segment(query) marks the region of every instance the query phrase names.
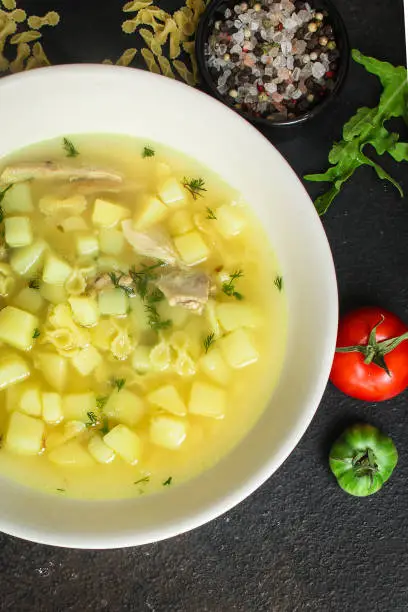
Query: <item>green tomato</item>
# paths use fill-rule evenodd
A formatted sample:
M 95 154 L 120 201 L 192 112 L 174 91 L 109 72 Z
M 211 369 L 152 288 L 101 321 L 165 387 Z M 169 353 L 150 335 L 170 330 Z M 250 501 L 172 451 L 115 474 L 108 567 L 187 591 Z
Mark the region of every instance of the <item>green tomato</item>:
M 349 494 L 356 496 L 367 496 L 377 492 L 390 477 L 398 461 L 398 455 L 397 450 L 392 440 L 383 434 L 376 428 L 367 424 L 357 424 L 345 430 L 338 440 L 332 446 L 329 459 L 330 467 L 337 480 L 340 487 Z

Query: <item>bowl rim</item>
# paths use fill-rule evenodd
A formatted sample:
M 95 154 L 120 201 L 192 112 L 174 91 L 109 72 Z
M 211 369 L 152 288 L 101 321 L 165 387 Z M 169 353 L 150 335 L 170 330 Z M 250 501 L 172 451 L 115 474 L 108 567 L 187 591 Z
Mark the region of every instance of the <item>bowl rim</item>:
M 235 112 L 256 125 L 280 129 L 302 125 L 306 122 L 315 118 L 331 104 L 339 94 L 343 87 L 347 76 L 350 62 L 350 43 L 348 33 L 343 19 L 338 9 L 332 0 L 309 0 L 310 5 L 320 3 L 327 6 L 327 10 L 335 23 L 334 27 L 337 31 L 337 35 L 343 46 L 337 80 L 331 93 L 325 97 L 323 101 L 305 113 L 295 118 L 282 121 L 273 121 L 260 117 L 256 117 L 244 111 L 234 108 L 227 98 L 219 93 L 207 67 L 204 52 L 204 46 L 208 38 L 209 28 L 209 22 L 219 5 L 226 4 L 227 0 L 210 0 L 203 14 L 201 15 L 197 30 L 195 42 L 195 53 L 199 72 L 204 81 L 207 92 Z
M 64 81 L 71 79 L 102 80 L 105 76 L 113 79 L 117 76 L 139 80 L 141 85 L 156 93 L 158 87 L 182 93 L 192 101 L 199 100 L 209 112 L 216 110 L 220 123 L 225 118 L 234 123 L 237 129 L 248 135 L 262 147 L 268 146 L 285 169 L 291 176 L 310 204 L 310 209 L 306 213 L 326 255 L 325 268 L 328 293 L 327 333 L 324 339 L 324 349 L 321 354 L 321 366 L 317 377 L 300 412 L 298 420 L 273 457 L 263 463 L 261 467 L 243 481 L 234 485 L 233 491 L 224 494 L 204 508 L 200 508 L 183 517 L 165 525 L 160 525 L 143 536 L 122 531 L 114 534 L 90 535 L 76 530 L 75 535 L 49 531 L 40 532 L 33 526 L 4 520 L 0 513 L 0 529 L 6 533 L 35 542 L 57 546 L 87 549 L 101 549 L 122 548 L 159 541 L 181 534 L 203 525 L 226 512 L 242 501 L 262 485 L 280 466 L 292 452 L 309 426 L 321 400 L 327 383 L 336 344 L 338 313 L 338 298 L 335 268 L 327 236 L 323 228 L 319 217 L 303 185 L 288 163 L 272 144 L 254 127 L 254 126 L 213 98 L 198 90 L 176 81 L 142 70 L 125 67 L 90 64 L 72 64 L 54 66 L 35 71 L 7 76 L 0 80 L 0 95 L 3 88 L 17 84 L 44 79 L 51 82 L 56 76 Z M 103 503 L 129 502 L 125 499 L 101 501 Z M 60 498 L 60 502 L 68 506 L 72 500 Z M 82 504 L 82 500 L 73 500 L 76 508 Z M 184 486 L 183 483 L 173 491 Z M 48 501 L 49 496 L 44 494 Z

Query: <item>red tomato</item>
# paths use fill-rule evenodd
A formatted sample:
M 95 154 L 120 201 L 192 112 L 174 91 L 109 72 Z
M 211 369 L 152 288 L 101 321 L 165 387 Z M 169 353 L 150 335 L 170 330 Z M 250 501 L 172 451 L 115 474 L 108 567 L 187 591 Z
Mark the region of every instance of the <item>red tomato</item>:
M 378 324 L 373 345 L 374 353 L 381 355 L 381 341 L 407 334 L 407 339 L 403 340 L 397 347 L 383 355 L 386 366 L 390 372 L 375 363 L 364 364 L 365 356 L 364 352 L 350 352 L 342 353 L 336 352 L 333 363 L 330 378 L 333 384 L 346 394 L 358 399 L 370 401 L 382 401 L 398 395 L 408 387 L 408 328 L 396 315 L 377 307 L 364 307 L 349 313 L 340 320 L 337 341 L 337 347 L 349 347 L 359 345 L 365 345 L 364 350 L 369 343 L 370 332 Z

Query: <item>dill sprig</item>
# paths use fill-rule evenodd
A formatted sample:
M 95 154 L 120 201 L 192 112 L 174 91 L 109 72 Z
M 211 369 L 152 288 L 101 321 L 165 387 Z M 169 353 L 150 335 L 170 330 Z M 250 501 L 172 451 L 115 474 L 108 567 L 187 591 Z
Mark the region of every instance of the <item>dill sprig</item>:
M 281 292 L 283 288 L 283 277 L 279 275 L 277 275 L 274 281 L 274 284 L 280 293 Z
M 28 282 L 28 287 L 33 289 L 38 290 L 40 287 L 40 282 L 38 278 L 34 278 Z
M 214 212 L 211 208 L 207 207 L 206 209 L 207 213 L 207 217 L 205 218 L 212 220 L 217 220 L 217 218 Z
M 243 276 L 243 270 L 238 270 L 230 275 L 229 281 L 224 282 L 222 285 L 222 290 L 225 294 L 229 296 L 234 297 L 238 300 L 243 300 L 243 295 L 235 290 L 235 281 Z
M 96 414 L 92 411 L 87 412 L 87 414 L 89 420 L 86 424 L 86 427 L 92 427 L 98 423 L 98 418 Z
M 108 400 L 108 396 L 100 396 L 96 398 L 96 407 L 97 405 L 98 410 L 102 411 Z
M 119 274 L 114 273 L 116 272 L 109 272 L 108 275 L 110 277 L 111 281 L 115 288 L 118 288 L 123 290 L 126 294 L 130 296 L 134 295 L 134 290 L 131 286 L 127 285 L 121 284 L 121 280 L 125 275 L 121 273 Z
M 64 137 L 63 140 L 63 147 L 66 153 L 67 158 L 68 157 L 76 157 L 79 155 L 79 151 L 75 148 L 74 144 L 68 138 Z
M 203 197 L 203 192 L 205 192 L 208 190 L 204 187 L 205 181 L 201 178 L 195 178 L 191 179 L 186 177 L 184 177 L 182 184 L 191 194 L 195 201 L 198 197 Z
M 157 310 L 156 306 L 152 303 L 147 303 L 145 306 L 145 311 L 148 316 L 148 322 L 151 328 L 156 331 L 170 327 L 172 325 L 172 321 L 169 319 L 165 320 L 161 320 L 160 315 Z
M 169 478 L 165 480 L 162 484 L 164 486 L 170 486 L 172 482 L 172 476 L 169 476 L 171 477 L 167 477 Z
M 154 264 L 147 266 L 143 264 L 141 270 L 136 270 L 134 267 L 129 270 L 129 274 L 132 279 L 134 285 L 137 292 L 143 300 L 146 298 L 148 291 L 148 286 L 150 281 L 158 277 L 154 272 L 154 271 L 166 265 L 164 261 L 159 261 Z
M 35 328 L 33 333 L 32 338 L 35 339 L 39 337 L 41 333 L 39 329 L 40 328 Z
M 204 343 L 205 353 L 207 353 L 212 344 L 215 342 L 215 333 L 213 332 L 206 336 L 205 340 L 204 338 Z
M 142 158 L 149 158 L 154 156 L 155 155 L 155 151 L 151 148 L 146 146 L 143 149 L 142 154 Z
M 126 383 L 126 379 L 123 378 L 121 379 L 112 378 L 111 383 L 112 387 L 116 388 L 118 392 L 124 387 Z
M 143 477 L 133 483 L 134 484 L 136 485 L 150 482 L 150 477 L 148 476 L 144 477 Z

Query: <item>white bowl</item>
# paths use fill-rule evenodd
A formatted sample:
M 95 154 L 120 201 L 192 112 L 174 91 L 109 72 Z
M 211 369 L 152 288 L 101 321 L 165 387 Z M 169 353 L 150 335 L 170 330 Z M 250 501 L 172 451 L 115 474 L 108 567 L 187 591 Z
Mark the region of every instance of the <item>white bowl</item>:
M 288 341 L 283 372 L 270 404 L 255 426 L 235 449 L 214 467 L 188 483 L 169 489 L 159 499 L 156 495 L 130 500 L 104 501 L 80 501 L 51 496 L 19 485 L 4 478 L 0 479 L 0 530 L 19 537 L 52 545 L 82 548 L 112 548 L 143 544 L 171 537 L 206 523 L 239 503 L 274 473 L 298 443 L 314 415 L 326 385 L 334 352 L 338 316 L 336 278 L 330 250 L 324 231 L 310 199 L 294 172 L 276 150 L 255 128 L 219 102 L 189 87 L 166 78 L 135 69 L 93 65 L 73 65 L 41 69 L 0 79 L 0 112 L 3 122 L 0 144 L 0 157 L 26 145 L 61 135 L 80 133 L 122 133 L 161 142 L 185 153 L 216 171 L 251 203 L 269 235 L 282 266 L 289 313 Z

